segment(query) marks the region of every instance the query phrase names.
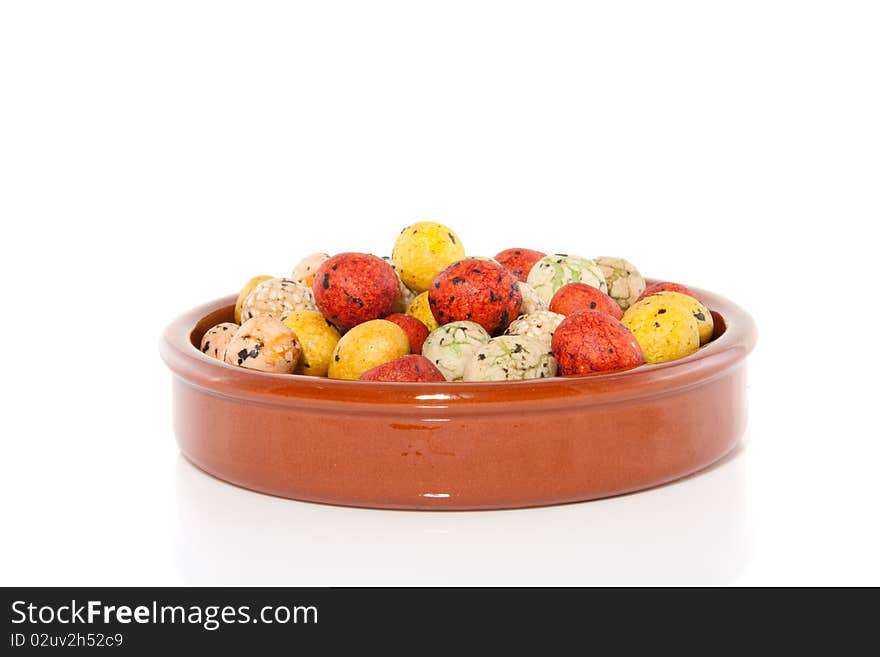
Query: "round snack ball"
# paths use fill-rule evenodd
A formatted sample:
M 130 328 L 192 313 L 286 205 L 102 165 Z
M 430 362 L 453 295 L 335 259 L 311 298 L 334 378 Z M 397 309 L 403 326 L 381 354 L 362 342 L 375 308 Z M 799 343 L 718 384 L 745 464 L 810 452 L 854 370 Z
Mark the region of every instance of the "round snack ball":
M 401 327 L 407 334 L 409 341 L 411 354 L 421 354 L 423 344 L 429 333 L 428 329 L 421 321 L 410 315 L 395 313 L 385 317 L 386 320 L 394 323 Z
M 551 347 L 559 367 L 559 373 L 563 375 L 581 375 L 597 372 L 629 369 L 643 364 L 645 359 L 636 337 L 618 320 L 606 313 L 594 310 L 582 310 L 567 316 L 557 329 L 554 335 Z
M 548 304 L 537 293 L 531 286 L 523 282 L 519 282 L 518 285 L 523 299 L 520 311 L 521 315 L 525 315 L 532 314 L 536 312 L 548 310 Z
M 699 329 L 697 320 L 689 309 L 680 304 L 662 300 L 652 296 L 648 297 L 628 308 L 621 322 L 630 329 L 641 347 L 646 362 L 654 364 L 675 360 L 689 355 L 697 350 L 700 345 Z
M 429 332 L 438 328 L 439 324 L 434 317 L 431 311 L 428 296 L 428 292 L 423 292 L 416 296 L 416 297 L 407 309 L 406 314 L 412 316 L 422 322 L 428 328 Z
M 334 350 L 328 372 L 329 379 L 356 380 L 366 371 L 402 356 L 410 354 L 409 340 L 404 330 L 394 323 L 381 319 L 375 319 L 359 324 L 343 335 Z
M 364 372 L 359 379 L 365 381 L 404 382 L 445 382 L 446 380 L 442 373 L 426 357 L 419 355 L 406 355 L 398 358 Z
M 554 333 L 559 324 L 565 319 L 564 315 L 549 311 L 537 311 L 537 312 L 524 315 L 511 323 L 506 332 L 509 335 L 520 335 L 539 338 L 545 341 L 549 347 L 551 341 Z
M 520 248 L 511 248 L 500 252 L 495 256 L 495 260 L 503 266 L 519 281 L 525 283 L 532 268 L 540 259 L 546 256 L 545 253 L 528 249 Z
M 625 259 L 605 256 L 601 256 L 595 260 L 606 281 L 609 296 L 617 302 L 621 310 L 625 310 L 636 301 L 645 289 L 646 284 L 644 279 L 635 266 Z
M 292 270 L 291 279 L 312 289 L 315 273 L 322 263 L 330 258 L 329 254 L 323 253 L 313 253 L 302 259 Z
M 294 373 L 301 351 L 296 335 L 278 319 L 268 315 L 258 315 L 247 320 L 241 325 L 227 346 L 225 357 L 226 363 L 249 369 L 273 373 Z
M 491 335 L 502 333 L 520 313 L 522 302 L 522 294 L 515 278 L 503 267 L 489 261 L 474 259 L 466 259 L 452 264 L 441 272 L 433 282 L 429 291 L 429 303 L 434 317 L 441 325 L 460 320 L 468 320 L 478 323 Z
M 317 310 L 313 293 L 308 287 L 286 278 L 272 278 L 258 284 L 242 303 L 241 317 L 243 321 L 257 316 L 266 315 L 279 319 L 293 310 Z
M 463 381 L 499 381 L 547 378 L 555 376 L 557 372 L 557 364 L 548 345 L 543 339 L 526 336 L 507 335 L 493 338 L 486 344 L 475 350 L 464 367 Z
M 699 301 L 701 301 L 699 297 L 695 293 L 685 286 L 676 283 L 666 282 L 662 282 L 647 287 L 639 296 L 636 301 L 636 303 L 654 294 L 665 291 L 676 292 L 690 296 Z
M 591 260 L 575 255 L 557 254 L 543 257 L 532 267 L 526 282 L 533 287 L 540 297 L 549 303 L 556 291 L 566 284 L 574 282 L 581 282 L 597 288 L 601 291 L 607 293 L 607 285 L 599 267 Z
M 243 303 L 253 290 L 261 283 L 272 279 L 273 276 L 263 275 L 251 278 L 241 289 L 235 304 L 234 319 L 237 324 L 240 324 L 242 318 L 241 316 Z
M 405 283 L 400 278 L 392 259 L 388 256 L 381 258 L 386 262 L 394 269 L 399 281 L 400 296 L 397 302 L 392 309 L 392 312 L 397 313 L 405 313 L 407 308 L 412 304 L 418 294 L 407 287 Z
M 448 381 L 460 381 L 463 375 L 466 362 L 476 349 L 490 341 L 491 337 L 481 325 L 468 321 L 457 321 L 439 327 L 430 333 L 422 348 L 422 354 L 430 360 L 443 374 Z
M 417 292 L 426 291 L 439 273 L 449 265 L 465 257 L 465 252 L 461 241 L 451 229 L 441 224 L 433 222 L 418 222 L 404 229 L 397 238 L 392 253 L 392 258 L 402 280 L 408 287 Z
M 216 325 L 209 329 L 204 335 L 200 344 L 200 348 L 202 352 L 211 357 L 220 360 L 224 360 L 227 346 L 240 326 L 231 322 L 225 322 Z
M 705 344 L 711 340 L 714 330 L 714 321 L 710 311 L 699 301 L 688 295 L 672 291 L 664 291 L 653 294 L 650 298 L 655 300 L 662 299 L 665 303 L 681 305 L 692 313 L 697 322 L 700 338 L 700 345 Z
M 302 354 L 294 373 L 310 376 L 326 377 L 333 351 L 341 336 L 338 331 L 319 311 L 305 310 L 297 310 L 289 313 L 282 319 L 283 323 L 295 333 L 301 346 Z
M 623 312 L 617 302 L 609 296 L 596 288 L 582 283 L 570 283 L 563 286 L 555 293 L 550 302 L 549 307 L 552 311 L 564 315 L 568 315 L 581 310 L 596 310 L 606 313 L 619 320 L 623 317 Z
M 343 332 L 363 322 L 380 318 L 390 313 L 397 302 L 400 294 L 398 278 L 393 268 L 380 258 L 369 254 L 349 252 L 335 255 L 323 263 L 316 272 L 313 288 L 317 305 L 326 318 Z

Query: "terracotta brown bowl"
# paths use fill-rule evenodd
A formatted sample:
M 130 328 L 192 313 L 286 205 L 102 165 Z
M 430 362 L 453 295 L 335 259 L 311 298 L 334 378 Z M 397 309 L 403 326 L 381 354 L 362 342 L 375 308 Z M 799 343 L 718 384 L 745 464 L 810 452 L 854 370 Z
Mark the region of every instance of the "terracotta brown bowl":
M 181 452 L 195 465 L 218 478 L 257 491 L 300 500 L 376 508 L 454 510 L 512 508 L 582 501 L 636 491 L 684 477 L 720 459 L 737 444 L 746 426 L 746 358 L 756 342 L 756 328 L 748 314 L 725 298 L 697 289 L 715 319 L 715 338 L 693 355 L 677 361 L 610 374 L 502 383 L 390 383 L 343 381 L 256 372 L 231 366 L 202 354 L 197 347 L 204 332 L 217 323 L 232 320 L 235 297 L 230 296 L 192 310 L 170 324 L 161 340 L 161 355 L 173 373 L 174 427 Z

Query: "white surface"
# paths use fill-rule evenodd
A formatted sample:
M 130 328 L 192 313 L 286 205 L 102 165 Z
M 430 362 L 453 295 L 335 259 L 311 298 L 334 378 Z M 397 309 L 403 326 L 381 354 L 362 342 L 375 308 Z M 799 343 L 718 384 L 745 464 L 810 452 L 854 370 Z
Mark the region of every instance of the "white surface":
M 763 2 L 727 3 L 335 3 L 4 3 L 0 12 L 0 265 L 6 302 L 3 338 L 2 584 L 162 584 L 185 583 L 362 584 L 603 583 L 880 584 L 878 524 L 876 225 L 880 212 L 879 14 L 875 2 Z M 309 251 L 369 250 L 386 255 L 400 227 L 422 217 L 454 226 L 472 254 L 490 255 L 509 246 L 626 256 L 649 274 L 712 289 L 737 300 L 756 317 L 762 336 L 750 363 L 751 418 L 745 448 L 710 471 L 653 491 L 594 503 L 524 511 L 431 514 L 367 511 L 304 504 L 257 495 L 206 477 L 178 458 L 170 426 L 170 378 L 155 348 L 163 325 L 186 308 L 237 290 L 252 274 L 286 272 Z

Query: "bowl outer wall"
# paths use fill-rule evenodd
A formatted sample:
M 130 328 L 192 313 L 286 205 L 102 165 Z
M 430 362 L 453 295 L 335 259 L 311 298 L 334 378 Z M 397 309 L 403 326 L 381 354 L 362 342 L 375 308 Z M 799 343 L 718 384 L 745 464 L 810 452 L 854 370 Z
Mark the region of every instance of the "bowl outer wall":
M 333 380 L 255 372 L 221 363 L 195 348 L 205 330 L 218 322 L 231 320 L 235 297 L 222 298 L 186 313 L 167 327 L 160 344 L 161 355 L 173 373 L 174 430 L 182 453 L 198 467 L 226 481 L 258 491 L 301 500 L 381 508 L 418 509 L 480 509 L 509 508 L 581 501 L 639 490 L 686 476 L 718 460 L 736 445 L 744 430 L 747 417 L 745 359 L 757 340 L 754 322 L 742 309 L 721 296 L 695 289 L 716 317 L 716 339 L 682 360 L 620 372 L 581 377 L 494 383 L 386 383 Z

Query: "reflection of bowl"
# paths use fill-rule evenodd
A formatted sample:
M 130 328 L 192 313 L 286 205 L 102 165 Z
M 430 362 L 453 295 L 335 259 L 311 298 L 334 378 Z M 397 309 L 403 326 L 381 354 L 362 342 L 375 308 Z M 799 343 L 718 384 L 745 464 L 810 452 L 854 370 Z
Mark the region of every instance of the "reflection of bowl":
M 187 585 L 396 586 L 446 586 L 725 585 L 736 582 L 752 550 L 747 512 L 747 450 L 737 448 L 696 476 L 634 495 L 624 495 L 588 503 L 503 511 L 426 513 L 361 509 L 295 502 L 253 493 L 208 477 L 181 457 L 175 464 L 178 518 L 173 546 L 174 562 Z
M 685 476 L 719 459 L 737 445 L 746 421 L 745 359 L 757 339 L 753 321 L 741 308 L 719 296 L 696 289 L 713 312 L 716 328 L 714 340 L 686 359 L 617 373 L 516 382 L 428 384 L 337 381 L 310 377 L 260 373 L 230 366 L 203 355 L 197 347 L 204 332 L 217 322 L 232 321 L 233 296 L 194 309 L 168 326 L 161 343 L 162 356 L 173 372 L 174 422 L 180 449 L 189 460 L 210 474 L 247 488 L 296 499 L 360 506 L 411 509 L 480 509 L 519 507 L 587 500 L 642 489 Z

